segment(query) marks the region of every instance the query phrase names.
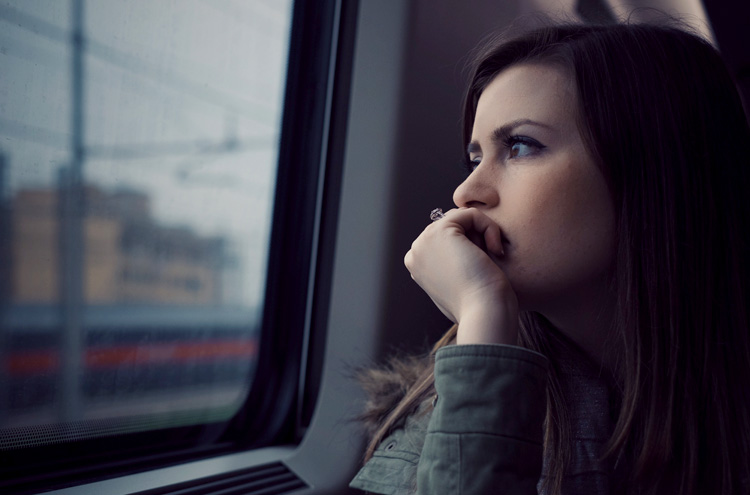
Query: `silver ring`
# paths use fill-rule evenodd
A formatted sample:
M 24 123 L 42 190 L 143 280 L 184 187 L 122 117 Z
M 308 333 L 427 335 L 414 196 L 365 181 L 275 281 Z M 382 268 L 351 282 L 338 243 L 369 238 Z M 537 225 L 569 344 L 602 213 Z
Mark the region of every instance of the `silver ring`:
M 434 208 L 430 213 L 430 219 L 433 223 L 434 222 L 443 218 L 444 216 L 443 210 L 440 208 Z

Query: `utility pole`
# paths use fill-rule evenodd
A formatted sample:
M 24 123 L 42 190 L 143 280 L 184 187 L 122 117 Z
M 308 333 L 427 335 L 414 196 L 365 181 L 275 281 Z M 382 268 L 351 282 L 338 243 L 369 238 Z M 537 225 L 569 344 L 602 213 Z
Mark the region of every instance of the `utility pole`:
M 10 306 L 13 264 L 12 255 L 11 224 L 11 209 L 10 200 L 7 190 L 7 181 L 8 165 L 5 153 L 0 148 L 0 363 L 4 364 L 9 362 L 11 337 L 12 330 L 7 323 L 7 316 Z M 7 368 L 0 372 L 0 428 L 4 425 L 8 414 L 10 398 L 10 376 Z
M 83 374 L 84 346 L 83 309 L 84 229 L 85 201 L 83 183 L 83 173 L 85 154 L 84 100 L 85 96 L 84 79 L 85 73 L 84 0 L 72 0 L 71 74 L 72 84 L 71 127 L 71 163 L 59 171 L 59 202 L 61 219 L 59 223 L 60 275 L 59 299 L 62 312 L 62 337 L 60 353 L 61 385 L 59 392 L 60 420 L 64 423 L 82 420 L 83 404 Z

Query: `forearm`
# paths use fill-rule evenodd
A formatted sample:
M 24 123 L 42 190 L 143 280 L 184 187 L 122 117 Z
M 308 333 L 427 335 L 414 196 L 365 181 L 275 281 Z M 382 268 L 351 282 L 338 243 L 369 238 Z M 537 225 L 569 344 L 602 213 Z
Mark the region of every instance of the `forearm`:
M 435 382 L 438 398 L 429 426 L 418 469 L 418 493 L 434 495 L 465 495 L 497 493 L 518 494 L 535 494 L 537 483 L 541 474 L 542 456 L 543 422 L 545 414 L 547 361 L 542 355 L 514 346 L 492 345 L 465 345 L 442 348 L 436 355 Z

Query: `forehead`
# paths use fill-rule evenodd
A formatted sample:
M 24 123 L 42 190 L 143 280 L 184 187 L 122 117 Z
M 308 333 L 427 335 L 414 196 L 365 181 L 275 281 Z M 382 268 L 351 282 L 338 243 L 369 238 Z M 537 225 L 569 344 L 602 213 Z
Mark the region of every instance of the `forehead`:
M 575 83 L 566 71 L 553 65 L 531 64 L 520 64 L 509 67 L 498 74 L 483 91 L 478 101 L 474 124 L 474 135 L 480 127 L 486 133 L 509 122 L 521 119 L 528 119 L 558 127 L 571 125 L 575 120 L 577 104 L 576 99 Z

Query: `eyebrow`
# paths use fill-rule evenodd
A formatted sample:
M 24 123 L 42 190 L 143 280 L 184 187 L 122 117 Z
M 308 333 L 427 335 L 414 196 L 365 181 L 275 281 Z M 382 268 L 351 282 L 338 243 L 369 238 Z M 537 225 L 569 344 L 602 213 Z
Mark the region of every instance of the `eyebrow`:
M 492 142 L 495 143 L 506 140 L 514 129 L 523 125 L 530 125 L 540 127 L 547 129 L 552 129 L 552 127 L 548 125 L 528 119 L 517 119 L 519 120 L 512 121 L 494 130 L 492 134 Z M 472 140 L 467 146 L 467 153 L 472 153 L 481 151 L 481 148 L 476 140 Z

